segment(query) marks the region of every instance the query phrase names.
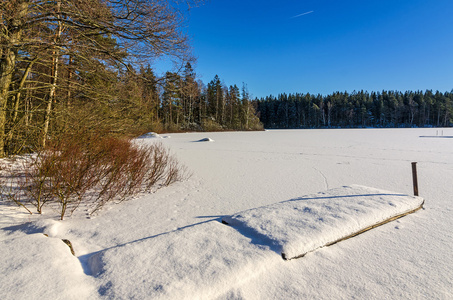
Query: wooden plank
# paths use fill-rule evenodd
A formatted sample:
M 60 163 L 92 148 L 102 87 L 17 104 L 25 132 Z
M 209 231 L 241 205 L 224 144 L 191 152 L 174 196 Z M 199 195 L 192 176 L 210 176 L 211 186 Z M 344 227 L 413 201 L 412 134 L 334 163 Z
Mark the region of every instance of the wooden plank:
M 342 241 L 343 241 L 356 236 L 372 229 L 390 222 L 405 216 L 413 213 L 423 208 L 424 201 L 420 206 L 415 209 L 399 215 L 393 217 L 385 220 L 376 224 L 363 229 L 357 232 L 329 243 L 321 247 L 320 248 L 330 246 Z M 283 259 L 285 260 L 289 260 L 296 259 L 303 257 L 308 253 L 315 251 L 319 248 L 313 250 L 297 256 L 289 258 L 286 257 L 285 253 L 281 254 Z

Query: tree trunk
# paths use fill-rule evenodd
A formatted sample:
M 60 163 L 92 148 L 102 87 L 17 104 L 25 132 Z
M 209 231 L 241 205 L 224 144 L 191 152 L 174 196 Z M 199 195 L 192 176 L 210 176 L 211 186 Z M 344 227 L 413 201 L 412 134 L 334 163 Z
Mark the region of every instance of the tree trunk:
M 54 101 L 57 84 L 58 74 L 59 55 L 59 50 L 55 50 L 53 54 L 52 65 L 53 74 L 52 75 L 52 81 L 49 93 L 48 101 L 45 114 L 44 121 L 43 133 L 41 142 L 41 146 L 44 148 L 46 146 L 46 142 L 48 133 L 52 109 L 52 102 Z M 58 21 L 58 28 L 56 33 L 54 41 L 56 45 L 58 41 L 59 42 L 63 29 L 61 21 Z M 61 3 L 60 0 L 57 4 L 58 10 L 60 9 Z
M 29 62 L 19 84 L 18 90 L 15 97 L 14 112 L 13 111 L 12 121 L 11 123 L 13 127 L 15 125 L 17 120 L 20 101 L 22 91 L 26 80 L 33 65 L 37 60 L 37 56 L 36 58 Z M 5 139 L 6 141 L 6 145 L 10 143 L 13 137 L 14 133 L 13 128 L 11 128 L 8 134 Z
M 58 66 L 59 60 L 58 54 L 55 54 L 55 56 L 53 59 L 53 71 L 52 82 L 49 94 L 48 101 L 45 113 L 43 132 L 43 134 L 41 142 L 42 147 L 44 148 L 46 144 L 46 141 L 48 133 L 51 115 L 52 109 L 52 102 L 54 101 L 57 83 L 58 70 Z
M 16 48 L 20 41 L 22 36 L 22 31 L 21 26 L 22 20 L 27 13 L 28 9 L 28 3 L 24 1 L 24 2 L 18 4 L 18 11 L 16 16 L 6 28 L 1 28 L 7 33 L 3 35 L 1 48 L 2 48 L 0 60 L 0 157 L 5 157 L 5 128 L 7 115 L 6 110 L 9 97 L 10 86 L 12 82 L 13 75 L 16 64 L 17 50 Z
M 5 157 L 5 148 L 4 150 L 5 142 L 5 134 L 6 116 L 6 112 L 7 104 L 9 96 L 9 91 L 12 80 L 12 75 L 15 67 L 16 53 L 11 49 L 6 49 L 1 59 L 0 66 L 0 157 Z

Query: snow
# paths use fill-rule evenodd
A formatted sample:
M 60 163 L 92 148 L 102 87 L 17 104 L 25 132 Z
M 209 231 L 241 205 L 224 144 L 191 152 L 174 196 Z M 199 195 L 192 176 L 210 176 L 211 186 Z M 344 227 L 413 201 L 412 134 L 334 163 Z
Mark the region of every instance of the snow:
M 251 278 L 259 275 L 269 266 L 269 262 L 274 262 L 280 259 L 266 247 L 252 243 L 250 239 L 242 235 L 238 232 L 216 221 L 210 221 L 194 225 L 163 235 L 146 238 L 109 249 L 92 256 L 90 260 L 91 267 L 101 283 L 102 294 L 110 299 L 213 299 L 226 293 L 233 287 L 239 286 Z
M 216 299 L 383 299 L 453 299 L 453 231 L 452 185 L 453 171 L 453 140 L 448 138 L 421 138 L 421 136 L 435 136 L 438 129 L 426 129 L 270 130 L 262 132 L 235 132 L 209 133 L 216 143 L 192 143 L 203 138 L 204 133 L 189 133 L 173 134 L 171 139 L 141 138 L 138 143 L 164 143 L 194 174 L 189 180 L 128 201 L 107 206 L 96 215 L 88 217 L 83 209 L 58 222 L 57 212 L 48 209 L 43 216 L 27 214 L 23 209 L 10 207 L 0 202 L 0 269 L 0 299 L 7 299 Z M 420 201 L 418 197 L 402 196 L 412 194 L 411 164 L 417 162 L 420 195 L 425 201 L 423 209 L 344 241 L 310 252 L 301 258 L 287 261 L 282 259 L 279 252 L 290 244 L 300 250 L 299 236 L 294 234 L 298 224 L 285 243 L 281 235 L 286 233 L 277 223 L 289 219 L 286 204 L 301 202 L 319 192 L 338 195 L 346 193 L 364 194 L 371 187 L 378 194 L 387 194 L 376 204 L 379 209 L 363 215 L 345 213 L 336 208 L 348 220 L 378 220 L 377 212 L 390 215 L 388 201 L 398 206 L 401 200 Z M 258 208 L 280 207 L 285 218 L 267 216 L 267 229 L 260 234 L 248 232 L 244 218 L 240 226 L 221 224 L 221 220 L 239 216 Z M 74 257 L 62 239 L 70 239 L 75 251 Z M 343 227 L 331 226 L 336 237 L 345 231 Z M 453 136 L 453 128 L 443 128 L 443 136 Z M 328 234 L 323 228 L 321 235 L 310 235 L 314 241 Z M 259 219 L 247 218 L 248 226 Z M 336 197 L 336 202 L 350 199 Z
M 164 138 L 158 134 L 154 132 L 149 132 L 147 133 L 146 133 L 138 137 L 138 139 L 153 138 L 160 138 L 158 139 Z
M 94 279 L 85 276 L 79 260 L 75 257 L 71 255 L 69 247 L 59 239 L 47 237 L 41 233 L 24 233 L 13 228 L 6 227 L 0 235 L 0 247 L 2 250 L 2 258 L 0 262 L 1 299 L 89 299 L 97 294 L 93 283 Z M 10 228 L 13 232 L 5 234 Z
M 422 197 L 409 196 L 356 185 L 348 187 L 343 187 L 312 195 L 305 196 L 299 199 L 286 201 L 249 210 L 223 218 L 221 221 L 254 235 L 263 236 L 270 240 L 273 245 L 277 245 L 278 251 L 284 258 L 289 259 L 303 256 L 307 253 L 340 240 L 370 227 L 381 223 L 385 221 L 421 208 L 424 201 Z
M 203 138 L 199 140 L 197 141 L 199 142 L 213 142 L 214 140 L 210 138 Z
M 158 134 L 154 132 L 149 132 L 147 133 L 146 133 L 138 137 L 137 139 L 147 139 L 151 138 L 162 139 L 167 139 L 172 137 L 170 136 L 163 136 Z

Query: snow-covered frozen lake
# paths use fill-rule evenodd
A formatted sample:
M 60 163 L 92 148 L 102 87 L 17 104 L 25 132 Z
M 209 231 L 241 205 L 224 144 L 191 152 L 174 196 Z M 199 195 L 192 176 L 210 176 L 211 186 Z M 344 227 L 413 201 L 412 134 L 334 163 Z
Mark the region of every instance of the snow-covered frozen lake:
M 191 298 L 203 289 L 201 296 L 210 295 L 226 299 L 453 299 L 453 143 L 453 128 L 430 129 L 340 129 L 318 130 L 272 130 L 261 132 L 186 133 L 162 135 L 169 138 L 142 138 L 139 143 L 164 143 L 193 174 L 189 180 L 105 209 L 96 216 L 88 218 L 81 211 L 61 222 L 50 213 L 41 217 L 27 215 L 23 212 L 0 206 L 0 248 L 1 252 L 0 299 L 64 299 L 131 298 L 146 299 L 150 294 L 149 289 L 166 291 L 165 284 L 158 287 L 153 280 L 157 278 L 170 286 L 163 298 L 186 291 L 181 297 Z M 246 240 L 236 234 L 225 231 L 227 227 L 219 222 L 221 218 L 242 211 L 344 186 L 359 185 L 397 193 L 412 195 L 411 162 L 417 162 L 420 197 L 425 199 L 424 209 L 345 241 L 310 253 L 300 259 L 285 261 L 274 252 L 258 246 L 249 250 Z M 201 259 L 198 264 L 184 264 L 198 254 L 189 252 L 206 247 L 210 254 L 223 256 L 218 269 L 211 266 L 205 269 Z M 78 257 L 66 256 L 67 248 L 59 238 L 70 239 Z M 205 289 L 200 282 L 209 283 L 210 279 L 218 283 L 218 292 Z M 157 268 L 171 268 L 180 265 L 173 277 Z M 184 277 L 184 271 L 200 275 L 187 281 Z M 186 245 L 188 249 L 174 249 L 175 245 Z M 26 221 L 33 222 L 25 226 L 18 226 Z M 227 250 L 238 255 L 223 254 Z M 220 223 L 212 228 L 212 222 Z

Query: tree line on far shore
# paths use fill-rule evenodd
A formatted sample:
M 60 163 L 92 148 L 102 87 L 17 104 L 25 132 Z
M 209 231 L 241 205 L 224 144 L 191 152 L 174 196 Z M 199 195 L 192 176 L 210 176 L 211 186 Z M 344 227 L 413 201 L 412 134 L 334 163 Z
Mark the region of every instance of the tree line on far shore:
M 246 84 L 244 82 L 240 90 L 236 84 L 228 86 L 223 83 L 217 74 L 206 86 L 202 81 L 198 80 L 195 72 L 190 62 L 187 62 L 181 72 L 166 72 L 162 78 L 156 79 L 151 67 L 142 68 L 137 74 L 125 74 L 125 89 L 128 93 L 122 97 L 136 103 L 135 107 L 140 110 L 141 117 L 136 118 L 143 123 L 143 127 L 160 132 L 199 131 L 246 130 L 261 130 L 262 126 L 255 112 Z
M 367 92 L 362 91 L 349 93 L 345 92 L 336 92 L 326 96 L 306 93 L 286 94 L 281 94 L 276 97 L 270 96 L 254 100 L 254 104 L 258 115 L 265 128 L 332 128 L 377 127 L 381 128 L 394 127 L 453 127 L 453 91 L 444 93 L 437 91 L 427 90 L 423 91 L 411 91 L 401 92 L 397 91 Z

